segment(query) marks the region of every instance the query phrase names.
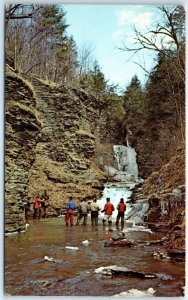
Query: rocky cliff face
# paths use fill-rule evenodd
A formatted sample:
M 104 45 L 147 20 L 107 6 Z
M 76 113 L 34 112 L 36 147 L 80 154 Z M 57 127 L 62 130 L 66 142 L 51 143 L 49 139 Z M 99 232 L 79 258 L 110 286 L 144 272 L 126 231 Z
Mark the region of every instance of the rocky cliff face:
M 146 221 L 149 227 L 153 229 L 153 230 L 164 231 L 168 233 L 168 241 L 166 244 L 167 251 L 179 249 L 183 251 L 185 250 L 185 152 L 184 145 L 177 150 L 176 155 L 165 165 L 158 171 L 152 173 L 152 175 L 145 181 L 141 190 L 134 194 L 134 200 L 136 201 L 140 199 L 147 199 L 149 206 L 149 212 L 148 210 Z
M 105 170 L 105 166 L 109 166 L 116 167 L 116 160 L 114 155 L 113 146 L 116 145 L 123 145 L 127 146 L 126 138 L 127 132 L 122 121 L 122 114 L 118 113 L 120 109 L 119 106 L 119 101 L 113 101 L 109 104 L 107 100 L 104 108 L 101 112 L 99 120 L 97 129 L 95 133 L 96 139 L 96 149 L 94 159 L 95 163 L 103 170 Z M 111 180 L 109 175 L 107 180 Z
M 6 134 L 5 137 L 5 202 L 5 228 L 6 232 L 12 232 L 18 230 L 25 230 L 25 220 L 24 207 L 28 200 L 28 192 L 29 170 L 35 158 L 35 147 L 37 142 L 37 138 L 41 128 L 41 124 L 37 116 L 36 105 L 36 100 L 33 94 L 31 87 L 18 76 L 9 70 L 8 69 L 6 78 L 5 113 L 6 122 L 5 127 Z
M 41 195 L 45 189 L 49 196 L 50 207 L 60 212 L 67 201 L 69 196 L 72 195 L 76 201 L 82 198 L 89 199 L 95 196 L 99 196 L 103 185 L 101 181 L 105 180 L 105 175 L 94 163 L 92 159 L 95 152 L 96 140 L 95 136 L 101 111 L 104 105 L 102 101 L 86 94 L 84 91 L 69 87 L 63 86 L 56 87 L 45 84 L 38 80 L 33 78 L 31 81 L 35 91 L 36 99 L 36 106 L 42 125 L 40 136 L 36 148 L 36 155 L 35 160 L 30 171 L 29 188 L 29 195 L 32 200 L 37 194 Z
M 22 78 L 10 71 L 7 71 L 6 82 L 6 212 L 5 216 L 6 222 L 6 231 L 24 230 L 25 224 L 24 207 L 27 202 L 31 204 L 34 198 L 37 194 L 41 195 L 46 190 L 49 197 L 49 214 L 55 215 L 59 214 L 67 202 L 70 195 L 73 195 L 76 201 L 83 198 L 88 199 L 100 195 L 103 188 L 103 181 L 106 181 L 105 175 L 96 165 L 93 159 L 96 147 L 96 137 L 98 129 L 98 122 L 101 111 L 104 105 L 102 101 L 88 95 L 83 91 L 78 89 L 64 86 L 58 87 L 43 83 L 39 80 L 34 78 L 27 79 L 27 85 Z

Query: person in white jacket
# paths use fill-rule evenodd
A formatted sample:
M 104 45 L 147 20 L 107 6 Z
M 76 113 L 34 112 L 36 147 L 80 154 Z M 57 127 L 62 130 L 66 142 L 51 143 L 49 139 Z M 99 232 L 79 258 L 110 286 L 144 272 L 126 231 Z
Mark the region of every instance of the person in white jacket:
M 96 198 L 94 198 L 92 203 L 90 204 L 91 218 L 91 223 L 93 227 L 94 225 L 97 226 L 98 224 L 98 216 L 100 209 L 98 203 L 97 205 L 97 201 Z
M 83 225 L 87 225 L 87 216 L 90 209 L 90 207 L 88 203 L 87 204 L 86 200 L 83 199 L 78 206 L 79 215 L 78 216 L 76 225 L 80 225 L 79 224 L 82 218 L 84 218 L 83 223 Z

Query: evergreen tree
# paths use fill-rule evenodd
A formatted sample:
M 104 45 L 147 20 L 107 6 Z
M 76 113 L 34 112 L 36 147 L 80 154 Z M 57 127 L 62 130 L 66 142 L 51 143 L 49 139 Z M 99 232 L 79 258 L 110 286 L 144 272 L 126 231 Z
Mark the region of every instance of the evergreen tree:
M 81 80 L 80 78 L 80 82 L 82 87 L 83 88 L 90 92 L 97 97 L 104 97 L 105 95 L 106 90 L 107 86 L 107 80 L 105 80 L 105 77 L 101 70 L 97 60 L 94 60 L 93 65 L 91 70 L 89 70 L 83 74 Z
M 121 129 L 123 133 L 123 137 L 122 139 L 125 144 L 126 142 L 126 138 L 128 133 L 130 134 L 129 137 L 129 142 L 133 145 L 135 141 L 134 138 L 138 135 L 143 135 L 145 131 L 145 127 L 146 113 L 145 108 L 146 104 L 145 102 L 146 98 L 145 97 L 145 93 L 142 89 L 140 81 L 137 76 L 136 74 L 135 76 L 133 76 L 130 83 L 126 89 L 122 97 L 123 101 L 122 106 L 124 110 L 123 116 L 121 122 Z
M 159 121 L 162 122 L 167 123 L 169 118 L 171 128 L 174 128 L 174 132 L 178 129 L 181 133 L 182 140 L 184 135 L 185 117 L 185 94 L 184 83 L 178 75 L 174 67 L 178 60 L 172 60 L 168 58 L 163 55 L 159 54 L 157 64 L 153 70 L 149 78 L 148 82 L 146 86 L 147 104 L 147 122 L 152 124 Z
M 126 114 L 127 118 L 132 120 L 133 123 L 133 119 L 138 117 L 142 115 L 145 108 L 145 99 L 144 94 L 142 90 L 141 84 L 136 74 L 131 80 L 131 81 L 125 92 L 123 97 L 124 99 L 124 107 Z
M 100 69 L 99 65 L 97 61 L 98 60 L 95 60 L 93 66 L 93 70 L 92 70 L 90 75 L 92 82 L 92 88 L 96 96 L 100 96 L 104 94 L 106 86 L 106 83 L 104 75 Z

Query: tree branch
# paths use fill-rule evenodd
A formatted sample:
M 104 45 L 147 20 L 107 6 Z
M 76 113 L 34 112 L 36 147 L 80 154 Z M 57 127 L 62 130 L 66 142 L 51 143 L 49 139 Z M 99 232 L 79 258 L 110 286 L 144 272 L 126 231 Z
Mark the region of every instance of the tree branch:
M 14 15 L 5 16 L 6 19 L 19 19 L 32 18 L 33 13 L 30 13 L 26 15 L 15 15 L 13 14 Z

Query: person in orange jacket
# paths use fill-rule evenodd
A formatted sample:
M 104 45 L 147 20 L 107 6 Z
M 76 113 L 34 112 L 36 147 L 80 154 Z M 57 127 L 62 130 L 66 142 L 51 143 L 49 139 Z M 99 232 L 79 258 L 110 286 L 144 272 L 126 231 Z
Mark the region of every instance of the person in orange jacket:
M 107 220 L 110 227 L 112 223 L 112 216 L 114 209 L 114 205 L 110 202 L 110 198 L 108 198 L 110 197 L 106 198 L 106 203 L 103 210 L 100 212 L 104 212 L 103 224 L 104 226 L 106 223 Z

